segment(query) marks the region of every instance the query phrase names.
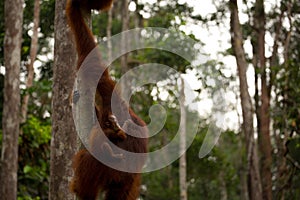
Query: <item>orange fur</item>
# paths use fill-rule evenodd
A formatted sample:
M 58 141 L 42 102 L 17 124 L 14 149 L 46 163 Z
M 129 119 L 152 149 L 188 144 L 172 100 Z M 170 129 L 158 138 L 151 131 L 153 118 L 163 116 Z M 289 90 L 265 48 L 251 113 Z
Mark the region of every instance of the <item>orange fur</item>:
M 119 95 L 116 104 L 118 110 L 121 114 L 117 116 L 112 115 L 111 106 L 111 101 L 112 93 L 116 84 L 111 78 L 108 71 L 105 66 L 101 65 L 101 69 L 103 74 L 98 83 L 97 88 L 95 102 L 95 108 L 97 116 L 101 129 L 96 126 L 92 128 L 89 140 L 91 153 L 102 154 L 109 156 L 115 162 L 120 162 L 127 159 L 122 154 L 113 151 L 105 136 L 113 143 L 119 147 L 127 151 L 139 153 L 147 153 L 147 139 L 145 139 L 148 133 L 145 129 L 130 129 L 130 125 L 134 123 L 140 126 L 145 126 L 145 124 L 128 106 Z M 83 200 L 95 200 L 100 192 L 105 192 L 105 200 L 136 200 L 139 195 L 140 177 L 140 173 L 130 173 L 118 171 L 107 166 L 95 159 L 88 150 L 84 149 L 78 152 L 74 157 L 73 162 L 74 176 L 70 185 L 70 190 Z M 90 12 L 91 9 L 104 10 L 109 8 L 112 4 L 112 0 L 68 0 L 66 10 L 68 21 L 74 35 L 78 56 L 77 71 L 87 56 L 96 46 L 92 33 L 84 21 L 85 14 Z M 127 131 L 132 132 L 141 138 L 134 137 L 124 132 L 123 127 L 125 127 Z M 140 160 L 138 164 L 138 172 L 140 172 L 145 160 Z M 123 116 L 122 113 L 129 113 L 131 116 Z

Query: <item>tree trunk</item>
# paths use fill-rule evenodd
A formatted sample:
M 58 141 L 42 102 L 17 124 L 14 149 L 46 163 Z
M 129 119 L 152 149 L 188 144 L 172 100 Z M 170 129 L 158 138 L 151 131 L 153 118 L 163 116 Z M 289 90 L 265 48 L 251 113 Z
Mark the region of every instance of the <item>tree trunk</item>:
M 51 151 L 49 199 L 57 200 L 58 199 L 74 199 L 74 197 L 69 191 L 69 181 L 72 175 L 71 165 L 73 156 L 76 149 L 76 139 L 77 137 L 73 120 L 71 106 L 69 100 L 73 90 L 76 54 L 74 45 L 72 41 L 70 29 L 68 28 L 65 13 L 65 9 L 66 1 L 57 0 L 55 8 L 55 44 L 54 49 L 53 88 L 52 111 L 52 130 Z
M 179 129 L 180 135 L 180 143 L 179 141 L 180 147 L 179 147 L 181 158 L 180 156 L 179 163 L 179 171 L 180 189 L 180 199 L 183 200 L 187 200 L 187 191 L 186 172 L 186 167 L 187 169 L 186 160 L 186 156 L 185 152 L 186 148 L 186 109 L 184 104 L 185 102 L 184 84 L 184 80 L 182 76 L 181 78 L 180 91 L 180 103 L 181 113 L 180 120 L 181 118 L 180 125 L 180 131 Z
M 129 28 L 129 15 L 128 4 L 128 0 L 123 0 L 122 3 L 122 32 L 127 31 Z M 125 74 L 128 70 L 128 54 L 126 53 L 121 57 L 121 70 L 122 74 Z M 130 88 L 130 83 L 129 85 L 130 80 L 125 80 L 121 83 L 122 87 L 122 96 L 127 97 L 131 94 L 129 94 Z M 130 39 L 126 37 L 127 35 L 123 33 L 122 35 L 121 42 L 121 46 L 122 52 L 128 52 L 127 51 L 127 47 L 129 43 L 128 40 Z
M 109 9 L 108 14 L 107 30 L 107 39 L 108 43 L 107 41 L 108 53 L 108 61 L 111 62 L 112 62 L 112 43 L 111 38 L 112 34 L 111 36 L 112 22 L 112 9 L 113 8 Z
M 248 171 L 246 166 L 247 166 L 246 162 L 242 159 L 240 159 L 240 160 L 238 163 L 239 168 L 238 169 L 239 173 L 240 185 L 240 199 L 243 200 L 249 200 L 248 190 L 248 186 L 247 177 Z M 245 135 L 239 134 L 238 139 L 238 148 L 242 150 L 243 149 L 245 149 L 245 145 L 244 136 Z M 239 129 L 238 127 L 239 133 L 242 129 L 241 120 L 240 114 L 238 110 L 236 110 L 239 127 Z M 235 96 L 237 107 L 238 105 L 239 100 L 239 96 L 237 93 Z M 242 158 L 243 156 L 243 151 L 239 151 L 239 157 Z
M 18 0 L 12 1 L 6 0 L 4 5 L 5 19 L 5 28 L 4 51 L 5 72 L 4 89 L 4 96 L 3 111 L 2 124 L 3 138 L 2 142 L 1 165 L 0 179 L 1 181 L 0 195 L 1 199 L 12 200 L 17 199 L 17 181 L 18 159 L 18 145 L 20 114 L 20 82 L 19 78 L 20 74 L 21 56 L 22 25 L 23 21 L 23 0 Z
M 27 91 L 23 99 L 21 111 L 21 115 L 22 119 L 21 118 L 21 123 L 25 123 L 27 118 L 28 103 L 29 101 L 30 95 L 28 92 L 28 90 L 32 87 L 34 76 L 34 70 L 33 66 L 36 59 L 38 47 L 38 31 L 39 25 L 40 5 L 40 0 L 35 0 L 34 5 L 34 15 L 33 24 L 34 22 L 33 29 L 33 34 L 31 38 L 30 55 L 30 60 L 28 65 L 27 66 L 28 75 L 27 76 L 26 89 Z
M 265 47 L 265 21 L 264 0 L 256 0 L 255 7 L 254 24 L 256 28 L 257 32 L 257 36 L 258 64 L 261 74 L 261 95 L 260 99 L 261 103 L 259 117 L 260 115 L 260 121 L 259 125 L 260 125 L 258 136 L 261 155 L 261 166 L 262 164 L 261 174 L 263 174 L 262 179 L 263 199 L 269 200 L 272 199 L 272 176 L 271 172 L 272 158 L 272 149 L 270 135 L 270 98 L 268 90 L 267 75 L 266 70 Z
M 144 27 L 143 24 L 143 18 L 141 16 L 140 11 L 141 11 L 138 4 L 138 0 L 134 0 L 134 1 L 136 5 L 136 9 L 134 13 L 134 26 L 137 30 L 137 28 L 141 28 Z M 138 43 L 140 39 L 140 33 L 136 31 L 134 36 L 135 44 L 139 44 Z
M 258 163 L 256 144 L 254 139 L 253 118 L 253 112 L 251 98 L 248 89 L 247 77 L 246 74 L 248 65 L 246 61 L 243 46 L 242 30 L 240 25 L 238 13 L 237 0 L 230 0 L 231 20 L 230 27 L 231 25 L 231 41 L 234 52 L 236 59 L 238 70 L 239 79 L 240 87 L 240 93 L 241 103 L 243 118 L 243 131 L 245 134 L 246 144 L 246 148 L 248 164 L 248 177 L 249 199 L 262 200 L 262 193 L 260 177 Z
M 227 189 L 225 179 L 225 175 L 223 170 L 221 170 L 219 174 L 220 188 L 220 196 L 221 196 L 220 200 L 227 200 L 228 198 Z
M 248 183 L 247 179 L 248 171 L 246 161 L 245 163 L 244 159 L 240 159 L 239 164 L 239 170 L 240 188 L 240 199 L 243 200 L 249 200 Z M 238 141 L 238 148 L 242 151 L 239 151 L 239 157 L 242 158 L 244 153 L 243 153 L 242 149 L 245 149 L 245 145 L 244 138 L 245 138 L 243 135 L 239 134 Z M 238 115 L 238 119 L 240 119 L 239 114 Z M 240 122 L 240 120 L 238 121 Z M 242 123 L 238 123 L 240 124 Z M 240 127 L 239 129 L 241 129 Z
M 240 199 L 243 200 L 249 200 L 248 190 L 247 177 L 247 171 L 245 169 L 241 168 L 240 171 L 240 175 L 239 173 L 240 179 L 240 184 L 241 182 L 240 189 L 241 193 L 240 194 Z

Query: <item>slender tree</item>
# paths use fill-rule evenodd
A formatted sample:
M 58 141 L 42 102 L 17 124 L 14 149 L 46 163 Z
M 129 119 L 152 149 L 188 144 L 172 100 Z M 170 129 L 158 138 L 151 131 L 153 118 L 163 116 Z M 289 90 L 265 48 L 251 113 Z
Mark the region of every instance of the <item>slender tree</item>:
M 271 153 L 272 151 L 270 135 L 270 98 L 268 90 L 268 85 L 266 68 L 265 47 L 265 21 L 264 0 L 256 0 L 255 5 L 254 20 L 254 24 L 256 32 L 255 37 L 256 35 L 257 41 L 257 63 L 261 76 L 261 86 L 260 105 L 258 113 L 260 122 L 259 123 L 259 130 L 258 132 L 259 144 L 261 155 L 261 163 L 262 167 L 261 171 L 262 185 L 263 199 L 269 200 L 272 199 L 272 177 L 271 173 L 272 157 Z
M 129 4 L 128 5 L 128 0 L 123 0 L 122 3 L 122 32 L 127 31 L 129 28 L 129 12 L 128 8 Z M 121 68 L 122 74 L 125 74 L 128 70 L 128 53 L 125 53 L 121 58 Z M 121 39 L 121 46 L 122 52 L 126 52 L 127 51 L 127 47 L 129 43 L 129 38 L 127 38 L 127 35 L 123 33 Z M 123 96 L 127 96 L 130 94 L 128 94 L 130 90 L 129 89 L 129 80 L 128 80 L 121 82 L 122 86 L 122 90 Z
M 28 71 L 26 86 L 27 93 L 24 96 L 22 102 L 21 114 L 22 120 L 21 118 L 21 123 L 25 123 L 27 116 L 28 104 L 30 95 L 28 92 L 28 90 L 32 87 L 34 76 L 34 70 L 33 66 L 36 59 L 38 48 L 38 33 L 40 13 L 40 0 L 35 0 L 34 3 L 34 9 L 33 28 L 33 33 L 31 38 L 30 53 L 30 58 L 29 62 L 27 66 L 27 73 Z
M 238 72 L 240 92 L 243 120 L 243 131 L 245 135 L 246 143 L 246 148 L 248 164 L 248 178 L 249 186 L 248 184 L 249 192 L 248 190 L 250 199 L 261 200 L 262 198 L 262 191 L 260 177 L 258 159 L 257 151 L 256 147 L 256 143 L 254 139 L 253 116 L 253 111 L 251 97 L 248 90 L 248 86 L 246 73 L 247 71 L 248 65 L 246 61 L 245 54 L 243 47 L 242 29 L 239 20 L 237 1 L 235 0 L 230 0 L 230 5 L 229 3 L 231 14 L 231 24 L 230 22 L 231 30 L 231 41 L 238 68 Z
M 0 179 L 1 181 L 0 195 L 1 199 L 12 200 L 17 199 L 17 181 L 18 159 L 18 141 L 19 133 L 20 111 L 20 82 L 19 78 L 20 74 L 21 56 L 22 22 L 23 24 L 23 0 L 17 0 L 13 1 L 5 0 L 5 29 L 4 52 L 5 71 L 4 90 L 4 96 L 3 111 L 2 124 L 3 138 L 2 142 L 1 167 Z
M 112 14 L 113 16 L 112 8 L 108 11 L 108 15 L 107 30 L 107 39 L 108 55 L 108 60 L 111 61 L 112 59 L 112 43 L 111 39 L 112 33 L 111 34 L 112 24 Z
M 186 161 L 186 156 L 185 152 L 186 148 L 186 109 L 184 104 L 185 102 L 184 84 L 184 80 L 182 76 L 181 78 L 180 91 L 180 103 L 181 113 L 180 120 L 181 118 L 180 125 L 180 149 L 180 154 L 181 156 L 179 160 L 179 172 L 180 192 L 180 199 L 183 200 L 187 200 L 188 198 L 187 188 L 186 175 L 186 168 L 187 170 Z
M 71 165 L 72 159 L 76 149 L 76 135 L 75 128 L 72 116 L 72 111 L 69 99 L 72 92 L 74 81 L 75 60 L 76 58 L 75 49 L 72 41 L 70 28 L 68 28 L 65 13 L 65 9 L 66 1 L 57 0 L 55 7 L 55 44 L 54 48 L 53 89 L 52 112 L 52 136 L 51 145 L 50 178 L 50 184 L 49 199 L 57 200 L 58 199 L 74 199 L 73 195 L 71 195 L 68 189 L 69 187 L 69 181 L 72 175 Z

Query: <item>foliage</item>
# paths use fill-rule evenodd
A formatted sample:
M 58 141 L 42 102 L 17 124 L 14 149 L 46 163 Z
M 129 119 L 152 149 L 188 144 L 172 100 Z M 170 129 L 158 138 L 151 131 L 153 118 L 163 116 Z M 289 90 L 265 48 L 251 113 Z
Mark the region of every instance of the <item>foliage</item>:
M 50 151 L 51 129 L 51 124 L 46 120 L 42 120 L 33 116 L 29 116 L 27 123 L 22 126 L 22 133 L 19 138 L 19 156 L 18 187 L 18 199 L 48 199 L 48 189 L 49 169 Z
M 45 78 L 46 79 L 43 78 L 38 81 L 34 81 L 33 86 L 28 90 L 22 90 L 22 94 L 29 93 L 30 97 L 30 102 L 28 106 L 29 111 L 27 112 L 41 119 L 43 119 L 47 117 L 50 117 L 51 111 L 51 94 L 52 81 Z
M 282 145 L 277 142 L 276 146 L 279 150 L 282 148 L 286 148 L 284 156 L 284 159 L 288 159 L 287 164 L 287 169 L 291 172 L 286 174 L 285 181 L 281 183 L 281 188 L 285 188 L 287 191 L 286 198 L 293 199 L 299 198 L 300 194 L 299 185 L 300 174 L 299 165 L 296 167 L 297 163 L 300 163 L 299 157 L 300 157 L 300 117 L 300 109 L 299 111 L 300 103 L 299 93 L 300 91 L 298 81 L 300 78 L 299 58 L 300 50 L 300 46 L 297 41 L 300 36 L 300 30 L 297 24 L 300 24 L 300 18 L 294 21 L 296 31 L 292 33 L 291 41 L 289 51 L 289 59 L 283 63 L 273 67 L 274 70 L 277 75 L 277 79 L 274 83 L 276 97 L 276 101 L 272 109 L 272 117 L 274 121 L 274 128 L 278 134 L 277 135 L 277 141 L 281 141 Z M 276 163 L 281 162 L 281 155 L 277 155 L 273 157 Z M 278 193 L 283 189 L 279 189 Z M 292 187 L 287 187 L 288 184 Z
M 227 191 L 229 199 L 239 199 L 238 193 L 240 192 L 239 184 L 238 169 L 239 165 L 238 161 L 239 155 L 237 151 L 238 147 L 238 141 L 235 134 L 230 131 L 223 132 L 217 146 L 205 157 L 199 160 L 198 154 L 204 138 L 208 127 L 206 128 L 203 127 L 196 137 L 192 145 L 187 152 L 187 158 L 189 189 L 189 199 L 220 199 L 223 181 L 224 181 L 225 185 L 225 190 Z

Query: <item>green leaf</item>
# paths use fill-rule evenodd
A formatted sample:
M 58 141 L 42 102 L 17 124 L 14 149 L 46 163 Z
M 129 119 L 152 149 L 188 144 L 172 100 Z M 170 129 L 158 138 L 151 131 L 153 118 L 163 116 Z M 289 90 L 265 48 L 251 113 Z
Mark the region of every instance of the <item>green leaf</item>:
M 32 167 L 28 165 L 27 165 L 23 168 L 23 172 L 26 174 L 27 174 L 32 171 Z

